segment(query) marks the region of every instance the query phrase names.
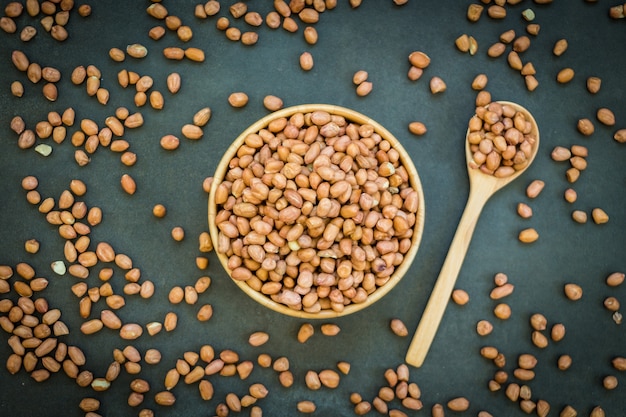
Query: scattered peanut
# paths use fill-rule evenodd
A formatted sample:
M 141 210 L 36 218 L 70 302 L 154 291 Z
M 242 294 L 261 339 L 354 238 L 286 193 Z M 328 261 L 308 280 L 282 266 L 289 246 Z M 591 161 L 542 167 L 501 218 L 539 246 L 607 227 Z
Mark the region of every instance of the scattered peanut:
M 465 290 L 459 289 L 454 289 L 452 293 L 452 300 L 458 305 L 464 305 L 468 303 L 469 301 L 469 295 Z
M 314 330 L 313 326 L 309 323 L 306 323 L 302 324 L 298 332 L 297 338 L 300 343 L 304 343 L 314 334 Z
M 606 284 L 611 287 L 616 287 L 622 284 L 624 281 L 626 275 L 624 273 L 620 272 L 615 272 L 606 277 Z
M 524 229 L 519 233 L 518 238 L 520 242 L 525 243 L 531 243 L 536 241 L 539 237 L 539 235 L 537 231 L 533 228 L 526 228 L 528 229 Z
M 390 321 L 390 327 L 393 333 L 398 336 L 403 337 L 408 336 L 408 330 L 406 326 L 400 319 L 396 318 L 395 318 Z
M 594 132 L 595 128 L 593 124 L 590 119 L 584 118 L 583 119 L 579 119 L 577 124 L 577 128 L 579 132 L 586 136 L 591 136 Z
M 300 66 L 304 71 L 309 71 L 313 68 L 314 64 L 313 57 L 311 53 L 307 51 L 302 53 L 299 58 Z
M 526 195 L 530 198 L 535 198 L 540 194 L 543 189 L 545 185 L 544 181 L 540 180 L 533 180 L 528 186 L 526 190 Z
M 599 224 L 604 224 L 608 222 L 609 221 L 609 217 L 608 215 L 603 209 L 599 208 L 594 208 L 592 211 L 592 216 L 594 223 Z
M 325 323 L 320 326 L 320 329 L 323 335 L 328 336 L 336 336 L 341 330 L 339 326 L 335 324 L 329 323 Z
M 558 82 L 563 84 L 568 83 L 574 78 L 575 73 L 573 69 L 569 68 L 565 68 L 561 70 L 560 70 L 557 75 L 557 80 Z
M 564 286 L 564 291 L 567 298 L 573 301 L 576 301 L 583 297 L 583 291 L 581 287 L 577 284 L 571 283 L 569 283 Z
M 493 331 L 493 325 L 487 320 L 481 320 L 477 323 L 476 328 L 476 330 L 477 334 L 481 336 L 485 336 L 489 334 Z

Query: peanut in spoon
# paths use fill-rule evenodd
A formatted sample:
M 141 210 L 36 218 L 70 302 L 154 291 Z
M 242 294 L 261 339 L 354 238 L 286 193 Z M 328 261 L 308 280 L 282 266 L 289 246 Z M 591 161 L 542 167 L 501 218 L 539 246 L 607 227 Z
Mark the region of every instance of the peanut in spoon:
M 477 222 L 483 207 L 491 196 L 517 178 L 530 166 L 536 156 L 539 145 L 539 133 L 537 123 L 529 111 L 516 103 L 499 101 L 500 110 L 504 109 L 498 122 L 492 114 L 482 116 L 493 135 L 489 135 L 494 145 L 511 153 L 510 145 L 515 147 L 515 156 L 507 163 L 501 152 L 498 167 L 494 168 L 494 161 L 499 158 L 490 152 L 482 162 L 482 152 L 477 152 L 480 146 L 471 135 L 476 132 L 471 126 L 467 131 L 465 145 L 467 167 L 470 184 L 469 196 L 448 253 L 407 352 L 405 362 L 418 368 L 423 364 L 441 321 L 469 246 Z M 504 128 L 500 131 L 500 126 L 493 128 L 506 114 L 514 116 L 503 124 Z M 507 137 L 507 132 L 514 128 L 508 136 L 506 149 L 501 145 L 494 144 L 501 141 L 497 136 Z M 526 145 L 525 155 L 518 155 L 522 143 L 527 141 L 530 146 Z M 523 114 L 525 126 L 522 132 L 522 116 Z M 488 165 L 487 158 L 492 158 Z M 519 138 L 516 143 L 514 137 Z M 515 117 L 520 118 L 514 122 Z

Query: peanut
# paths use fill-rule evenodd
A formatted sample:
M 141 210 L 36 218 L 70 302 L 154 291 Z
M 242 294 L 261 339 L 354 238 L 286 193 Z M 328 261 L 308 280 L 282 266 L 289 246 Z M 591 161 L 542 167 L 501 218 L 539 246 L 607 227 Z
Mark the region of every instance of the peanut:
M 428 55 L 421 51 L 414 51 L 409 54 L 408 58 L 411 65 L 421 69 L 426 69 L 429 65 L 431 60 Z
M 489 16 L 493 19 L 504 19 L 506 16 L 506 9 L 502 6 L 495 4 L 497 5 L 492 5 L 488 7 L 487 12 Z
M 615 116 L 613 112 L 609 109 L 607 108 L 601 108 L 597 110 L 597 117 L 598 121 L 607 126 L 614 126 L 615 124 Z
M 170 151 L 174 150 L 178 148 L 180 144 L 180 141 L 175 135 L 170 134 L 163 136 L 160 140 L 160 146 L 164 149 Z M 156 212 L 152 210 L 156 217 L 163 217 L 165 213 L 164 210 L 162 213 L 160 208 L 157 209 L 157 206 L 155 206 Z M 157 215 L 161 213 L 163 215 Z
M 467 19 L 472 22 L 475 22 L 479 20 L 481 16 L 484 9 L 484 8 L 481 4 L 469 4 L 466 14 Z
M 574 210 L 571 215 L 573 220 L 579 224 L 583 224 L 587 222 L 588 218 L 587 214 L 585 211 L 579 210 Z
M 619 371 L 625 371 L 626 369 L 626 358 L 622 357 L 615 357 L 611 362 L 614 368 Z
M 415 135 L 419 136 L 424 135 L 427 131 L 427 129 L 424 123 L 416 121 L 410 123 L 408 127 L 410 132 Z
M 563 54 L 567 49 L 568 47 L 568 43 L 566 39 L 559 39 L 554 45 L 553 49 L 553 53 L 555 56 L 559 56 Z
M 299 401 L 296 406 L 297 410 L 301 413 L 308 414 L 314 413 L 316 410 L 316 406 L 314 402 L 307 400 L 303 400 L 305 401 Z
M 119 333 L 121 338 L 127 340 L 132 340 L 136 339 L 142 335 L 143 331 L 141 326 L 137 324 L 133 323 L 127 323 L 122 326 Z
M 489 334 L 493 331 L 493 325 L 487 320 L 481 320 L 477 323 L 476 328 L 476 332 L 481 336 L 485 336 Z
M 616 141 L 620 143 L 626 143 L 626 129 L 620 129 L 615 132 L 613 137 L 615 141 Z
M 528 228 L 521 231 L 520 232 L 518 236 L 519 241 L 523 243 L 531 243 L 536 241 L 539 237 L 539 235 L 537 231 L 533 228 Z
M 551 154 L 551 158 L 555 161 L 565 161 L 570 159 L 572 154 L 571 155 L 571 151 L 567 148 L 561 146 L 557 146 L 552 150 Z
M 181 86 L 181 78 L 179 74 L 177 73 L 170 73 L 167 77 L 166 83 L 167 85 L 168 90 L 173 94 L 175 94 L 180 90 Z
M 233 107 L 238 108 L 244 107 L 248 102 L 248 95 L 242 92 L 235 92 L 230 95 L 228 99 L 229 104 Z
M 520 217 L 524 218 L 528 218 L 532 217 L 533 212 L 531 207 L 528 205 L 524 203 L 518 203 L 517 208 L 517 212 Z
M 322 333 L 326 336 L 334 336 L 338 334 L 341 330 L 339 326 L 335 324 L 327 323 L 326 324 L 322 324 L 320 328 Z
M 269 95 L 264 97 L 263 102 L 264 107 L 270 111 L 276 111 L 282 108 L 283 106 L 283 101 L 279 97 L 271 95 Z
M 606 277 L 606 284 L 611 287 L 615 287 L 620 285 L 624 282 L 625 276 L 625 274 L 621 272 L 615 272 Z
M 545 185 L 544 181 L 540 180 L 533 180 L 528 186 L 526 190 L 526 195 L 530 198 L 535 198 L 540 194 L 543 189 Z
M 368 95 L 372 91 L 373 87 L 373 83 L 369 81 L 364 81 L 358 85 L 356 89 L 356 94 L 361 97 Z
M 609 221 L 609 217 L 608 215 L 603 209 L 599 208 L 594 208 L 592 211 L 592 216 L 594 223 L 599 224 L 603 224 L 608 222 Z
M 524 35 L 525 36 L 520 36 L 514 40 L 513 45 L 513 50 L 519 53 L 525 52 L 530 46 L 530 41 L 529 37 Z
M 185 49 L 184 54 L 185 57 L 190 60 L 196 62 L 204 62 L 205 58 L 205 56 L 204 51 L 198 48 L 192 47 Z
M 557 75 L 557 80 L 558 82 L 563 84 L 568 83 L 574 78 L 575 73 L 573 69 L 569 68 L 565 68 L 561 70 L 560 70 Z
M 195 124 L 186 124 L 182 127 L 181 131 L 182 135 L 186 138 L 192 140 L 197 140 L 201 138 L 202 138 L 203 134 L 202 128 Z
M 173 331 L 177 326 L 178 317 L 177 317 L 176 313 L 172 312 L 168 312 L 165 317 L 163 325 L 164 329 L 168 332 Z
M 264 332 L 255 332 L 249 336 L 248 343 L 252 346 L 257 347 L 262 345 L 266 343 L 269 339 L 269 334 L 268 334 Z
M 447 403 L 447 407 L 451 410 L 456 412 L 460 412 L 465 411 L 469 408 L 470 403 L 469 402 L 465 397 L 459 397 L 452 399 Z
M 446 91 L 447 87 L 446 83 L 440 77 L 434 76 L 436 77 L 432 77 L 429 84 L 431 93 L 434 94 L 442 93 L 442 92 Z
M 302 324 L 298 332 L 297 338 L 300 343 L 304 343 L 314 334 L 314 330 L 313 326 L 309 323 L 306 323 Z
M 409 336 L 408 335 L 408 330 L 406 326 L 400 319 L 395 318 L 390 321 L 390 327 L 393 333 L 398 336 L 403 337 Z
M 122 189 L 127 193 L 127 194 L 132 195 L 136 192 L 136 184 L 133 178 L 128 174 L 123 174 L 120 181 Z
M 484 74 L 478 74 L 473 80 L 471 85 L 473 90 L 483 90 L 487 85 L 488 79 L 486 75 Z
M 130 56 L 134 58 L 143 58 L 147 56 L 148 52 L 147 48 L 141 44 L 135 43 L 136 44 L 131 44 L 126 47 L 126 53 Z
M 319 372 L 318 376 L 320 381 L 322 385 L 328 388 L 335 388 L 339 385 L 340 379 L 340 375 L 335 371 L 330 369 L 326 369 Z
M 504 303 L 499 303 L 494 309 L 494 315 L 498 318 L 502 320 L 506 320 L 510 318 L 511 313 L 511 309 L 509 305 Z
M 162 391 L 155 394 L 154 400 L 156 404 L 163 406 L 171 406 L 175 403 L 176 399 L 174 395 L 169 391 Z
M 559 415 L 561 417 L 576 417 L 578 414 L 576 410 L 571 406 L 570 405 L 566 405 L 562 410 Z
M 561 355 L 557 360 L 557 365 L 558 369 L 564 371 L 570 368 L 572 363 L 572 359 L 571 356 L 567 355 Z
M 587 89 L 591 94 L 595 94 L 599 92 L 601 85 L 602 80 L 598 77 L 591 76 L 587 78 L 586 85 Z
M 452 300 L 458 305 L 464 305 L 468 303 L 469 301 L 469 295 L 465 290 L 459 289 L 454 289 L 452 293 Z
M 514 289 L 514 285 L 510 283 L 506 283 L 493 289 L 490 294 L 490 298 L 494 300 L 500 299 L 508 296 L 513 293 Z
M 469 50 L 470 43 L 469 42 L 469 36 L 466 34 L 462 34 L 455 40 L 455 44 L 458 50 L 462 52 L 468 52 Z
M 582 288 L 578 285 L 573 283 L 569 283 L 564 286 L 564 291 L 567 298 L 573 301 L 580 300 L 578 299 L 582 298 L 583 292 Z
M 310 71 L 313 67 L 314 66 L 314 62 L 313 57 L 311 53 L 307 51 L 302 53 L 299 58 L 300 67 L 305 71 Z
M 597 406 L 593 408 L 589 415 L 591 417 L 605 417 L 606 414 L 605 413 L 601 406 Z
M 506 47 L 505 43 L 500 42 L 496 42 L 489 47 L 487 51 L 487 55 L 492 58 L 496 58 L 504 54 Z

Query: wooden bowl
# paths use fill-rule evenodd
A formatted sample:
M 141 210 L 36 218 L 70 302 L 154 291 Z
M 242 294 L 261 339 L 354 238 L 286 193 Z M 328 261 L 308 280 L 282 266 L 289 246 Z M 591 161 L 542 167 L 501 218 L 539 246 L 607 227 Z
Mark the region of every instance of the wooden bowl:
M 242 290 L 257 302 L 277 312 L 295 317 L 311 319 L 325 319 L 347 315 L 363 309 L 371 305 L 388 293 L 404 276 L 416 255 L 422 236 L 424 224 L 425 210 L 422 186 L 417 171 L 408 154 L 395 137 L 379 123 L 353 110 L 334 105 L 322 104 L 306 104 L 286 108 L 267 115 L 254 123 L 240 134 L 226 151 L 216 170 L 208 201 L 208 221 L 211 238 L 217 255 L 222 265 L 231 277 L 231 271 L 228 266 L 228 257 L 224 254 L 219 252 L 219 230 L 216 224 L 216 217 L 220 208 L 215 200 L 216 191 L 225 178 L 231 161 L 249 134 L 258 132 L 268 126 L 271 121 L 281 118 L 288 118 L 297 113 L 307 114 L 316 111 L 324 111 L 334 115 L 342 116 L 349 122 L 353 122 L 360 125 L 367 124 L 373 126 L 375 132 L 390 143 L 400 156 L 400 162 L 407 171 L 409 179 L 409 185 L 417 192 L 419 204 L 415 217 L 415 221 L 409 249 L 405 254 L 402 262 L 396 266 L 388 281 L 371 292 L 364 302 L 347 304 L 340 312 L 329 308 L 314 312 L 299 310 L 277 302 L 266 295 L 248 285 L 246 281 L 232 279 Z

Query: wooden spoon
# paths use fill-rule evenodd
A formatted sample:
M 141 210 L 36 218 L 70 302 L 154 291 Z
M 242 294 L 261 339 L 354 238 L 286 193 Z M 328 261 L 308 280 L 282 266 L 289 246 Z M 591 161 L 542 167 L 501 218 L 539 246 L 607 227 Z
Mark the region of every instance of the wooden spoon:
M 468 200 L 445 260 L 432 292 L 407 352 L 405 362 L 418 368 L 422 365 L 437 331 L 469 246 L 475 226 L 484 205 L 493 194 L 517 178 L 529 167 L 536 156 L 539 144 L 539 133 L 536 121 L 526 109 L 515 103 L 500 100 L 500 104 L 510 106 L 523 113 L 532 125 L 531 134 L 535 136 L 536 141 L 532 149 L 532 154 L 524 168 L 518 170 L 508 177 L 500 178 L 484 173 L 478 169 L 471 167 L 473 158 L 467 138 L 469 131 L 467 131 L 465 145 L 467 167 L 470 184 L 470 190 Z

